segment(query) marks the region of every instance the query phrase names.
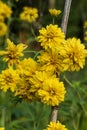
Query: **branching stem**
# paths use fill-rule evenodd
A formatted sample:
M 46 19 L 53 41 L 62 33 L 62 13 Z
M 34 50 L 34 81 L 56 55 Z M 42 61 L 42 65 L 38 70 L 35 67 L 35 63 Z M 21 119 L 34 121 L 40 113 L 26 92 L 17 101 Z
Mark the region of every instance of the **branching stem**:
M 66 35 L 67 26 L 68 22 L 69 16 L 70 11 L 71 3 L 72 0 L 65 0 L 65 4 L 64 9 L 63 17 L 61 25 L 62 30 L 65 34 Z M 51 117 L 50 121 L 56 122 L 57 121 L 58 111 L 58 106 L 54 106 L 53 108 L 52 106 L 51 113 Z
M 66 36 L 66 33 L 68 22 L 70 10 L 72 0 L 66 0 L 65 3 L 64 11 L 61 25 L 62 30 L 65 34 Z

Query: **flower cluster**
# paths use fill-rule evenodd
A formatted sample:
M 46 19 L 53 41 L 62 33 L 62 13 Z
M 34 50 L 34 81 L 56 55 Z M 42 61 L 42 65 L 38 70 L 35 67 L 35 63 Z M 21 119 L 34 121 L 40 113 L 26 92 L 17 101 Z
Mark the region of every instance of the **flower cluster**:
M 61 82 L 58 76 L 62 73 L 60 72 L 69 71 L 77 71 L 85 65 L 86 50 L 84 45 L 83 45 L 79 39 L 74 38 L 70 38 L 65 40 L 65 36 L 61 29 L 56 25 L 55 25 L 49 24 L 51 25 L 47 25 L 46 29 L 44 28 L 40 29 L 40 34 L 38 37 L 38 41 L 41 42 L 41 47 L 42 45 L 43 49 L 40 53 L 41 54 L 37 57 L 37 61 L 31 58 L 25 58 L 21 60 L 19 58 L 23 56 L 23 50 L 27 48 L 26 44 L 21 43 L 17 45 L 16 45 L 8 39 L 7 40 L 7 45 L 8 45 L 5 51 L 0 51 L 0 55 L 4 55 L 4 59 L 3 60 L 8 63 L 8 68 L 7 70 L 3 70 L 1 74 L 0 75 L 0 88 L 4 90 L 2 91 L 6 91 L 9 89 L 13 92 L 20 97 L 30 101 L 37 100 L 41 102 L 52 106 L 59 105 L 64 99 L 66 91 L 63 82 Z M 15 69 L 14 71 L 14 67 L 15 65 Z
M 85 59 L 87 55 L 87 50 L 86 50 L 84 45 L 81 43 L 80 39 L 74 38 L 70 38 L 65 40 L 65 38 L 64 34 L 61 29 L 62 28 L 60 28 L 56 25 L 54 25 L 50 24 L 49 26 L 48 24 L 46 28 L 42 28 L 39 32 L 40 32 L 40 35 L 38 37 L 38 41 L 41 42 L 41 46 L 46 50 L 42 51 L 40 56 L 38 56 L 38 62 L 40 62 L 42 66 L 41 68 L 48 71 L 52 71 L 53 74 L 55 72 L 58 73 L 65 71 L 76 71 L 80 70 L 81 67 L 82 69 L 85 64 Z
M 26 21 L 30 23 L 34 22 L 38 17 L 38 10 L 36 8 L 28 7 L 24 7 L 22 12 L 20 14 L 20 19 L 24 21 Z
M 4 36 L 6 34 L 7 30 L 7 26 L 4 21 L 5 21 L 5 19 L 10 17 L 12 13 L 12 11 L 9 6 L 1 1 L 0 2 L 0 36 Z
M 18 59 L 22 56 L 23 56 L 23 50 L 26 49 L 26 45 L 25 45 L 21 43 L 17 45 L 16 45 L 8 39 L 7 38 L 7 43 L 8 45 L 6 49 L 6 51 L 0 51 L 0 55 L 4 55 L 5 56 L 3 60 L 8 63 L 8 67 L 5 71 L 4 69 L 0 75 L 0 88 L 5 92 L 9 89 L 21 98 L 23 98 L 26 100 L 31 101 L 36 100 L 41 102 L 52 106 L 59 105 L 64 99 L 66 91 L 64 85 L 64 83 L 60 81 L 61 80 L 57 78 L 56 74 L 56 70 L 58 71 L 58 64 L 57 62 L 55 67 L 55 64 L 54 67 L 51 65 L 47 66 L 54 71 L 54 69 L 53 68 L 56 67 L 55 72 L 55 74 L 49 70 L 49 71 L 44 69 L 44 67 L 42 70 L 42 66 L 40 62 L 33 60 L 35 59 L 29 58 L 25 58 L 21 60 Z M 56 57 L 55 61 L 56 63 L 56 58 L 57 59 Z M 49 62 L 48 63 L 49 65 Z

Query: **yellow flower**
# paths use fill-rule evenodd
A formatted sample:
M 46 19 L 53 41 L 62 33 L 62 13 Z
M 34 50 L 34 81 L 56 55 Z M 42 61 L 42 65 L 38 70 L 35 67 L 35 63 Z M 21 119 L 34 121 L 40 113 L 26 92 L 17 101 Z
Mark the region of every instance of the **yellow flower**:
M 57 124 L 56 122 L 50 122 L 50 123 L 46 129 L 43 130 L 69 130 L 64 126 L 66 125 L 62 125 L 58 120 Z
M 38 66 L 39 68 L 38 64 L 34 59 L 30 58 L 26 59 L 28 58 L 24 58 L 22 61 L 21 60 L 17 66 L 17 70 L 18 69 L 20 74 L 24 75 L 29 77 L 30 75 L 30 77 L 34 74 L 37 69 L 38 71 Z
M 38 10 L 36 8 L 28 7 L 24 7 L 23 10 L 23 12 L 21 12 L 20 17 L 20 19 L 26 21 L 30 22 L 30 23 L 35 21 L 38 17 Z
M 60 74 L 61 71 L 62 73 L 63 69 L 62 60 L 60 59 L 60 55 L 58 55 L 58 50 L 56 49 L 51 49 L 53 50 L 50 49 L 46 51 L 42 51 L 40 56 L 38 56 L 38 61 L 41 65 L 41 69 L 47 71 L 49 71 L 53 73 L 57 73 Z
M 49 9 L 49 13 L 54 16 L 58 16 L 61 12 L 60 10 L 54 9 Z
M 54 106 L 59 105 L 59 102 L 60 104 L 63 100 L 64 102 L 64 98 L 66 91 L 64 87 L 64 86 L 63 82 L 59 82 L 57 78 L 52 78 L 45 80 L 43 84 L 43 87 L 42 88 L 38 90 L 38 96 L 41 100 L 41 102 L 46 104 L 49 105 Z
M 39 99 L 40 100 L 38 95 L 37 92 L 39 89 L 43 87 L 43 84 L 46 79 L 47 81 L 47 79 L 52 77 L 52 78 L 56 76 L 52 76 L 50 73 L 46 73 L 44 70 L 43 72 L 39 71 L 35 71 L 35 75 L 34 73 L 30 75 L 24 75 L 26 74 L 19 76 L 21 77 L 18 84 L 18 88 L 16 90 L 15 95 L 19 96 L 19 97 L 29 101 L 38 100 Z
M 19 63 L 19 57 L 21 57 L 25 54 L 23 54 L 23 50 L 27 48 L 28 47 L 24 44 L 20 43 L 17 45 L 16 45 L 8 39 L 7 38 L 7 43 L 8 45 L 6 49 L 6 51 L 0 51 L 0 55 L 4 55 L 5 57 L 3 60 L 9 63 L 7 64 L 12 66 L 14 63 L 15 65 Z
M 1 89 L 5 92 L 9 89 L 13 92 L 16 90 L 16 86 L 18 82 L 19 78 L 19 76 L 16 71 L 15 69 L 14 71 L 11 67 L 7 69 L 2 71 L 2 73 L 0 75 L 0 89 Z
M 5 23 L 1 22 L 0 23 L 0 36 L 4 36 L 7 32 L 7 27 Z
M 36 98 L 33 91 L 32 93 L 31 91 L 31 87 L 30 78 L 32 78 L 36 71 L 36 69 L 37 71 L 39 67 L 36 61 L 35 61 L 31 58 L 26 59 L 25 57 L 22 61 L 21 60 L 17 66 L 17 70 L 21 78 L 20 78 L 18 87 L 16 91 L 15 95 L 19 96 L 19 97 L 24 99 L 25 100 L 31 101 L 36 99 Z
M 36 97 L 35 97 L 34 93 L 30 91 L 31 87 L 31 85 L 29 81 L 29 77 L 28 77 L 24 75 L 23 74 L 18 83 L 18 87 L 16 88 L 15 95 L 18 96 L 20 97 L 18 98 L 23 98 L 24 100 L 31 101 L 35 100 Z
M 61 44 L 63 43 L 61 42 L 64 42 L 65 35 L 64 34 L 61 29 L 62 28 L 60 28 L 56 25 L 55 25 L 49 24 L 51 25 L 47 25 L 45 29 L 43 26 L 43 28 L 39 30 L 40 35 L 37 37 L 39 42 L 41 42 L 41 46 L 46 49 L 51 48 L 55 48 L 59 46 Z
M 63 60 L 64 65 L 64 69 L 70 71 L 76 71 L 74 70 L 79 71 L 80 69 L 81 67 L 82 69 L 85 64 L 85 58 L 87 54 L 87 52 L 84 45 L 82 44 L 81 43 L 80 39 L 72 38 L 68 38 L 70 39 L 67 39 L 64 47 L 60 50 Z
M 40 88 L 42 87 L 45 80 L 50 78 L 52 75 L 50 72 L 41 71 L 37 71 L 36 71 L 34 76 L 33 74 L 33 76 L 30 80 L 30 81 L 32 85 L 31 91 L 34 92 L 35 92 Z M 54 77 L 54 76 L 53 75 L 53 77 Z
M 1 15 L 5 18 L 9 18 L 11 16 L 12 12 L 12 11 L 9 6 L 1 1 L 0 2 L 0 15 Z

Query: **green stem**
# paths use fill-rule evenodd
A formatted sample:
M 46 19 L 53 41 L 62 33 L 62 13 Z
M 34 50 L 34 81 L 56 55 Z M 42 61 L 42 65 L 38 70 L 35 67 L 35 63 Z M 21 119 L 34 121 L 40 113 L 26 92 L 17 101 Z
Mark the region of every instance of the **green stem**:
M 82 100 L 80 93 L 79 95 L 79 90 L 76 90 L 76 92 L 79 98 L 80 102 L 80 104 L 86 116 L 87 114 L 86 109 L 84 107 L 82 103 L 82 102 L 81 98 Z M 73 88 L 77 88 L 75 87 L 74 86 L 70 81 L 69 81 L 65 75 L 64 74 L 64 78 L 67 83 Z
M 34 130 L 37 130 L 36 122 L 34 122 Z
M 30 50 L 28 51 L 24 51 L 24 53 L 36 53 L 34 54 L 38 53 L 38 51 Z
M 1 116 L 1 120 L 0 125 L 3 127 L 5 127 L 5 116 L 6 110 L 4 106 L 2 107 Z M 4 104 L 5 101 L 5 94 L 2 90 L 1 97 L 1 99 Z
M 53 17 L 53 22 L 51 23 L 55 24 L 55 17 Z
M 36 58 L 40 52 L 40 51 L 36 53 L 34 57 L 35 60 Z
M 75 122 L 72 122 L 74 129 L 74 130 L 78 130 L 78 129 Z
M 36 35 L 32 26 L 32 23 L 30 23 L 30 29 L 32 34 L 36 39 Z
M 3 107 L 2 112 L 1 125 L 3 127 L 5 127 L 5 107 L 4 109 Z
M 69 81 L 65 75 L 64 74 L 64 79 L 73 89 L 74 87 L 74 85 Z

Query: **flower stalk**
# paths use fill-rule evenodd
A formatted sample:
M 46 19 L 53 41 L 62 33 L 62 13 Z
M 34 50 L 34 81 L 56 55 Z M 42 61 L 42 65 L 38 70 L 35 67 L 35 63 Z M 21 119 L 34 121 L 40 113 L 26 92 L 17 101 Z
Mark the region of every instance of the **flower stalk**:
M 62 30 L 65 34 L 66 36 L 66 33 L 68 22 L 70 10 L 72 0 L 66 0 L 65 3 L 64 11 L 61 25 Z
M 63 16 L 61 26 L 62 30 L 65 34 L 66 35 L 67 26 L 69 17 L 70 9 L 72 0 L 66 0 L 65 3 Z M 51 116 L 50 121 L 55 122 L 57 122 L 58 110 L 58 106 L 53 106 L 51 109 Z
M 50 120 L 54 122 L 58 121 L 57 120 L 58 110 L 58 106 L 53 106 L 51 109 L 51 116 Z
M 5 111 L 6 113 L 5 108 L 3 108 L 2 111 L 2 117 L 1 124 L 4 128 L 5 126 Z
M 55 4 L 55 0 L 49 0 L 49 8 L 54 8 Z
M 2 110 L 1 111 L 1 117 L 0 126 L 4 128 L 5 128 L 5 123 L 6 111 L 5 107 L 3 106 Z M 1 98 L 4 103 L 5 100 L 5 93 L 2 92 L 1 94 Z

